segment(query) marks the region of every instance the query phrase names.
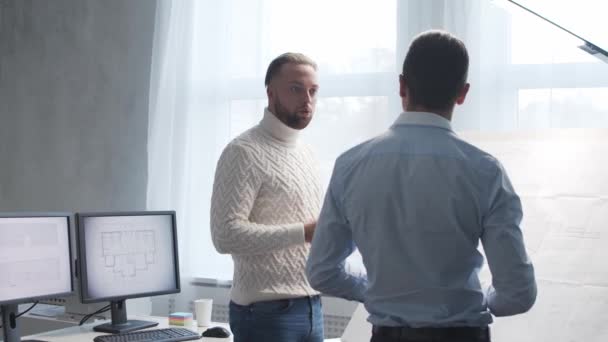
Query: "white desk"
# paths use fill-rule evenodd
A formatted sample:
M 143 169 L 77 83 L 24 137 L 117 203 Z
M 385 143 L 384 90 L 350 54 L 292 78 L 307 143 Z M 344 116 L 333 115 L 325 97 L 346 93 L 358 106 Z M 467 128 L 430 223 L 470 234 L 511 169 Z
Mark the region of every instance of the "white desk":
M 84 325 L 71 327 L 22 337 L 22 339 L 36 339 L 51 342 L 80 342 L 93 341 L 94 337 L 105 334 L 91 330 L 95 326 L 108 321 L 97 321 L 93 323 L 88 323 Z M 371 329 L 369 324 L 365 319 L 365 311 L 361 304 L 354 315 L 355 319 L 350 321 L 342 338 L 328 339 L 323 340 L 326 342 L 369 342 L 371 335 Z M 129 319 L 136 319 L 159 322 L 159 325 L 149 329 L 157 329 L 169 327 L 177 327 L 168 325 L 168 317 L 138 316 L 134 316 Z M 231 335 L 229 338 L 211 338 L 203 337 L 197 341 L 218 342 L 232 342 L 233 339 Z M 209 327 L 197 327 L 195 320 L 192 326 L 186 327 L 194 331 L 201 333 Z M 229 330 L 229 325 L 226 323 L 214 323 L 210 326 L 221 326 Z
M 104 333 L 94 332 L 92 327 L 109 321 L 97 321 L 97 322 L 85 324 L 81 326 L 76 326 L 23 337 L 21 339 L 36 339 L 51 342 L 81 342 L 92 341 L 96 336 L 105 335 Z M 159 322 L 159 325 L 149 329 L 157 329 L 171 327 L 181 327 L 179 326 L 169 326 L 167 317 L 137 316 L 133 316 L 128 319 L 135 319 Z M 231 335 L 229 338 L 213 338 L 203 337 L 197 341 L 219 342 L 222 341 L 228 342 L 233 340 Z M 184 327 L 201 333 L 209 327 L 196 327 L 196 321 L 194 321 L 192 326 Z M 225 323 L 212 323 L 212 326 L 221 326 L 229 330 L 229 325 Z

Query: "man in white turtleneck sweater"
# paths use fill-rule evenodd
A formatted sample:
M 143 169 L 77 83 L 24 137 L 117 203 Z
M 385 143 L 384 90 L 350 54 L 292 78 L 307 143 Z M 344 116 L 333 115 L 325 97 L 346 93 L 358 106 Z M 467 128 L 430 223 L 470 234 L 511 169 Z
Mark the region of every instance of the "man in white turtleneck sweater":
M 230 323 L 235 342 L 251 341 L 256 342 L 323 341 L 322 313 L 319 293 L 310 287 L 305 274 L 305 265 L 320 208 L 322 194 L 317 165 L 310 150 L 298 141 L 298 135 L 311 121 L 315 107 L 318 87 L 316 73 L 317 66 L 310 58 L 298 53 L 287 53 L 278 57 L 269 65 L 265 80 L 269 104 L 260 123 L 231 141 L 222 153 L 217 166 L 211 204 L 211 232 L 213 241 L 218 252 L 232 255 L 234 262 L 234 273 L 229 315 Z

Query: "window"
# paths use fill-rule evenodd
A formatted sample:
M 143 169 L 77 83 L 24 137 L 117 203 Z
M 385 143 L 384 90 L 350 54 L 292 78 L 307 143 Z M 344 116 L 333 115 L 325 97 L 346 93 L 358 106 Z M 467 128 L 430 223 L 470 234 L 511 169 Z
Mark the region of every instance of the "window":
M 289 0 L 225 0 L 221 1 L 160 1 L 158 12 L 151 97 L 149 156 L 149 208 L 154 209 L 177 209 L 182 273 L 207 278 L 228 279 L 232 278 L 232 262 L 229 256 L 219 255 L 211 243 L 209 229 L 209 205 L 216 163 L 223 148 L 232 138 L 259 122 L 266 102 L 263 80 L 268 63 L 285 50 L 303 52 L 318 62 L 321 86 L 314 121 L 303 133 L 303 139 L 312 145 L 321 162 L 324 184 L 328 182 L 335 158 L 343 151 L 385 130 L 402 110 L 397 85 L 402 61 L 410 41 L 418 33 L 431 28 L 444 28 L 465 40 L 471 57 L 469 79 L 472 85 L 465 105 L 456 109 L 453 125 L 457 131 L 509 131 L 563 128 L 608 127 L 608 111 L 604 99 L 608 94 L 608 65 L 597 61 L 577 48 L 575 39 L 522 11 L 509 13 L 489 1 L 467 0 L 412 0 L 408 1 L 322 0 L 299 1 Z

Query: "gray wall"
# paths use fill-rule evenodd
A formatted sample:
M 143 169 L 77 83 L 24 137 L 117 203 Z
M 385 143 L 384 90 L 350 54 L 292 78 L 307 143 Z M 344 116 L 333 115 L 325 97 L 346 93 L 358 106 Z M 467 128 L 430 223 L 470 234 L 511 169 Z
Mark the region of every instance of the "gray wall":
M 147 173 L 147 120 L 150 67 L 156 5 L 156 1 L 140 0 L 0 0 L 0 211 L 64 210 L 71 211 L 100 210 L 136 210 L 145 208 Z

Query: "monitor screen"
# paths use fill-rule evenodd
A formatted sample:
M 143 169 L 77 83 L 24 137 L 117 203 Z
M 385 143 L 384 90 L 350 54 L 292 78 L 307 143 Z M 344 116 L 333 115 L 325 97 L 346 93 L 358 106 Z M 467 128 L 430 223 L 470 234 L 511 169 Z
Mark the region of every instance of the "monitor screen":
M 76 214 L 78 225 L 77 234 L 78 258 L 81 299 L 84 304 L 110 300 L 111 322 L 92 327 L 94 331 L 113 333 L 124 333 L 157 325 L 157 321 L 129 320 L 127 316 L 125 300 L 130 298 L 145 297 L 180 292 L 180 286 L 175 211 L 147 211 L 143 212 L 84 213 Z
M 81 289 L 81 299 L 85 303 L 141 297 L 179 292 L 179 278 L 175 218 L 175 212 L 140 212 L 136 213 L 78 213 L 78 237 Z
M 28 302 L 46 297 L 51 297 L 72 294 L 71 267 L 70 234 L 69 228 L 70 214 L 50 214 L 0 214 L 0 305 Z
M 2 322 L 2 335 L 5 342 L 21 342 L 18 317 L 27 311 L 20 313 L 18 304 L 31 302 L 44 298 L 68 295 L 73 292 L 70 240 L 70 214 L 56 213 L 31 213 L 5 214 L 0 213 L 0 307 Z

